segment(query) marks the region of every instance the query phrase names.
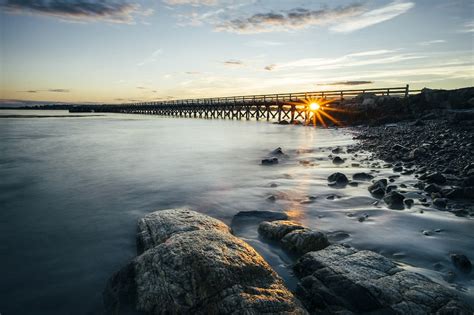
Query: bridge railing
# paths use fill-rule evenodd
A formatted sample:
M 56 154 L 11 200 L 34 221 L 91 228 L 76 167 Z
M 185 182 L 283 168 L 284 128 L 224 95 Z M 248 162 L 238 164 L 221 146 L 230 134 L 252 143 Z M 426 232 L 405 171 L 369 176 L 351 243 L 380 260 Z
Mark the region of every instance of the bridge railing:
M 177 105 L 181 106 L 192 105 L 208 105 L 243 104 L 247 103 L 252 104 L 262 103 L 263 104 L 297 102 L 312 99 L 321 99 L 344 100 L 352 99 L 364 94 L 372 94 L 378 96 L 388 96 L 404 98 L 415 92 L 419 92 L 419 90 L 410 90 L 408 85 L 403 87 L 381 88 L 363 89 L 337 90 L 290 93 L 251 95 L 223 97 L 189 99 L 169 100 L 146 102 L 119 104 L 125 106 L 144 106 Z

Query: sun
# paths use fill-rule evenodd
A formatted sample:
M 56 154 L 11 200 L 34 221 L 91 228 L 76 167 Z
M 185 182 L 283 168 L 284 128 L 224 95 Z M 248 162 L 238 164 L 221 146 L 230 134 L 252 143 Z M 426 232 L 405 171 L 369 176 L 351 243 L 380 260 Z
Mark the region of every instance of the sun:
M 320 105 L 318 103 L 314 102 L 312 102 L 311 104 L 310 102 L 309 109 L 312 111 L 316 111 L 320 109 Z

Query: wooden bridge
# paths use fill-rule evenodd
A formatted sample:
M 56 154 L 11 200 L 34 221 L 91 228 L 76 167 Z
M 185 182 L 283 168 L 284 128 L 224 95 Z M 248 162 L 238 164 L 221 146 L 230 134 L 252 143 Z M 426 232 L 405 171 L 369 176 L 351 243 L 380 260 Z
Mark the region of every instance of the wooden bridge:
M 286 120 L 291 123 L 298 119 L 309 121 L 315 117 L 315 113 L 309 106 L 313 103 L 330 103 L 332 107 L 337 107 L 338 104 L 356 102 L 359 96 L 367 95 L 384 96 L 389 96 L 401 98 L 406 98 L 415 91 L 409 89 L 409 84 L 404 87 L 386 88 L 355 90 L 346 90 L 311 92 L 276 94 L 241 96 L 173 100 L 120 104 L 86 105 L 73 107 L 69 112 L 102 112 L 156 115 L 179 117 L 237 119 L 273 120 L 280 121 Z

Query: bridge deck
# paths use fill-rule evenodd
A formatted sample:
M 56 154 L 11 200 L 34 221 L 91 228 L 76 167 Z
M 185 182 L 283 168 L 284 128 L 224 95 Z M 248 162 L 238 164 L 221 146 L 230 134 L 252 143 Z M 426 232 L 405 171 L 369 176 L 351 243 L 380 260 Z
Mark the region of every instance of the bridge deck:
M 345 90 L 310 92 L 275 94 L 239 96 L 193 99 L 169 100 L 121 104 L 87 105 L 74 107 L 71 112 L 104 112 L 142 114 L 182 117 L 205 118 L 254 119 L 258 120 L 262 119 L 282 121 L 288 119 L 291 123 L 296 119 L 302 119 L 307 122 L 315 118 L 315 114 L 309 110 L 308 104 L 314 101 L 329 101 L 336 106 L 342 102 L 350 102 L 358 96 L 370 93 L 377 96 L 388 96 L 405 98 L 415 91 L 409 89 L 409 84 L 404 87 L 352 90 Z

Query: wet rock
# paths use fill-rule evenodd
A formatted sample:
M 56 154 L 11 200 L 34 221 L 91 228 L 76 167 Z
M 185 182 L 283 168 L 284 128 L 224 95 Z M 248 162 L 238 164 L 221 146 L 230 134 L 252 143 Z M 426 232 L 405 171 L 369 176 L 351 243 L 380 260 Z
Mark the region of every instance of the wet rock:
M 282 120 L 280 121 L 276 124 L 283 125 L 289 125 L 290 123 L 286 120 Z
M 435 184 L 430 184 L 428 185 L 423 189 L 427 192 L 430 193 L 435 193 L 441 191 L 441 187 Z
M 375 197 L 378 198 L 382 198 L 385 194 L 386 188 L 388 183 L 387 179 L 382 179 L 375 181 L 372 185 L 368 187 L 369 192 Z
M 404 203 L 408 208 L 411 208 L 413 206 L 414 202 L 414 200 L 412 199 L 406 199 L 405 198 Z
M 274 165 L 279 163 L 278 158 L 274 157 L 272 158 L 268 158 L 262 159 L 261 164 L 264 165 Z
M 231 224 L 232 230 L 236 231 L 244 227 L 251 225 L 258 224 L 263 221 L 267 221 L 286 220 L 288 219 L 288 215 L 286 213 L 273 211 L 239 211 L 233 218 Z
M 369 181 L 373 179 L 375 177 L 367 173 L 363 172 L 360 173 L 355 173 L 353 176 L 353 180 L 364 181 Z
M 261 222 L 258 228 L 258 231 L 261 236 L 267 239 L 272 240 L 279 241 L 285 236 L 289 233 L 295 230 L 300 230 L 306 228 L 304 226 L 295 222 L 284 220 L 280 220 L 276 221 L 270 222 L 267 221 Z
M 311 251 L 317 251 L 329 246 L 328 240 L 325 234 L 321 232 L 315 231 L 308 229 L 297 229 L 285 235 L 281 240 L 282 247 L 287 250 L 300 254 L 304 254 Z
M 391 191 L 385 195 L 383 199 L 384 201 L 387 205 L 389 209 L 399 210 L 403 210 L 404 208 L 404 201 L 405 197 L 401 194 L 396 191 Z
M 471 262 L 465 255 L 461 254 L 451 254 L 451 260 L 454 266 L 458 269 L 464 273 L 470 273 L 472 269 L 472 265 Z
M 341 188 L 345 187 L 348 183 L 348 179 L 347 178 L 344 174 L 337 172 L 338 173 L 334 173 L 328 177 L 329 186 L 333 186 L 336 187 Z
M 393 169 L 394 172 L 402 172 L 403 171 L 403 167 L 401 166 L 395 166 Z
M 301 257 L 294 267 L 295 274 L 301 279 L 297 289 L 297 294 L 311 314 L 456 314 L 470 314 L 471 310 L 468 306 L 463 304 L 453 292 L 421 275 L 401 269 L 392 261 L 374 252 L 368 251 L 358 251 L 352 248 L 340 245 L 331 245 L 325 249 L 315 252 L 310 252 Z
M 275 202 L 277 198 L 275 195 L 270 195 L 272 196 L 267 197 L 267 201 L 271 202 Z
M 124 314 L 127 310 L 124 305 L 131 302 L 133 309 L 148 314 L 217 314 L 240 313 L 251 314 L 270 313 L 289 314 L 293 313 L 302 314 L 306 313 L 294 296 L 285 287 L 282 281 L 257 252 L 246 243 L 232 235 L 222 222 L 216 225 L 215 219 L 206 220 L 198 213 L 186 211 L 185 217 L 181 217 L 182 211 L 167 210 L 153 213 L 153 218 L 147 222 L 146 228 L 152 227 L 154 231 L 165 231 L 157 235 L 139 229 L 139 235 L 144 233 L 153 234 L 153 246 L 136 258 L 109 281 L 104 293 L 104 298 L 107 314 Z
M 344 161 L 341 157 L 337 156 L 333 158 L 332 163 L 338 165 L 343 164 L 344 162 Z
M 277 148 L 270 153 L 273 155 L 282 155 L 284 154 L 281 147 L 279 147 Z
M 447 199 L 443 198 L 437 198 L 433 200 L 433 206 L 434 206 L 439 209 L 445 209 L 447 205 Z
M 446 182 L 446 177 L 442 174 L 438 172 L 437 172 L 430 174 L 426 176 L 426 180 L 428 183 L 443 184 Z

